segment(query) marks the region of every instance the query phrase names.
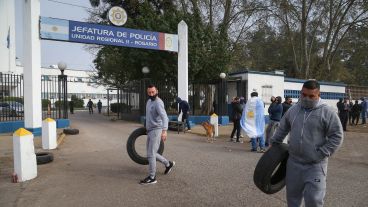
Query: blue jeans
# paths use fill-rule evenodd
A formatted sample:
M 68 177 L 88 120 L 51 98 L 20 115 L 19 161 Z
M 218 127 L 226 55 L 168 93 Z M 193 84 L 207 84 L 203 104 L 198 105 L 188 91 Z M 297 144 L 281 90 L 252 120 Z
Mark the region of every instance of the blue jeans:
M 366 124 L 366 113 L 364 112 L 361 113 L 362 119 L 362 124 Z M 363 108 L 363 110 L 364 110 L 364 109 Z
M 257 146 L 259 145 L 260 149 L 264 149 L 265 148 L 265 144 L 264 135 L 262 135 L 262 136 L 254 138 L 251 138 L 251 140 L 252 150 L 255 151 L 257 150 Z

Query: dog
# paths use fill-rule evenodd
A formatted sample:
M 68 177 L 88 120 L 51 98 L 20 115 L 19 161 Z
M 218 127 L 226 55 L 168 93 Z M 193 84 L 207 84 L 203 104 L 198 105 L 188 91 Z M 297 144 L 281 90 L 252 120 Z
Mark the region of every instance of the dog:
M 206 129 L 207 142 L 209 142 L 214 143 L 212 142 L 216 139 L 215 138 L 214 126 L 208 122 L 204 122 L 200 124 L 204 127 L 205 131 Z

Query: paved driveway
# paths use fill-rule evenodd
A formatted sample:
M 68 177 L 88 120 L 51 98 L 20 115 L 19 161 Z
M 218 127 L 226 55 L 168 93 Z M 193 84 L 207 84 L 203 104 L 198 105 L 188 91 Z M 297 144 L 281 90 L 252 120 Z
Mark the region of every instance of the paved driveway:
M 164 167 L 158 164 L 157 184 L 149 186 L 142 186 L 137 183 L 147 175 L 147 166 L 138 165 L 129 159 L 126 150 L 126 142 L 129 135 L 134 129 L 141 126 L 135 123 L 120 121 L 112 122 L 107 117 L 98 114 L 90 115 L 85 112 L 78 112 L 71 117 L 73 127 L 80 129 L 80 134 L 76 136 L 67 136 L 64 142 L 57 150 L 53 150 L 56 159 L 50 164 L 38 166 L 38 177 L 30 181 L 14 184 L 10 182 L 11 164 L 11 149 L 0 148 L 0 203 L 0 207 L 15 206 L 45 206 L 49 207 L 78 206 L 98 207 L 105 206 L 286 206 L 285 199 L 285 189 L 274 195 L 267 195 L 258 190 L 253 183 L 253 172 L 257 161 L 262 154 L 251 153 L 247 142 L 242 144 L 227 142 L 227 137 L 220 138 L 213 144 L 205 143 L 205 137 L 194 134 L 178 134 L 170 131 L 168 140 L 165 144 L 164 156 L 177 162 L 172 174 L 163 175 Z M 328 189 L 325 206 L 366 206 L 368 201 L 368 160 L 367 155 L 368 137 L 366 133 L 348 132 L 343 148 L 330 161 L 328 176 Z M 0 145 L 11 142 L 11 136 L 0 136 Z M 193 132 L 202 132 L 201 128 L 194 128 Z M 229 127 L 222 129 L 229 131 Z

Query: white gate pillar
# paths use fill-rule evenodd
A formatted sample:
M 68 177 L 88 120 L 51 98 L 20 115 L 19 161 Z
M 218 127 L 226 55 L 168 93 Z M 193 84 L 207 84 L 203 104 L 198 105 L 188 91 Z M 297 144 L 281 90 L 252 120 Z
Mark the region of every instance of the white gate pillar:
M 178 25 L 178 45 L 179 43 L 178 52 L 178 97 L 189 102 L 188 97 L 188 45 L 188 28 L 186 23 L 182 20 Z
M 39 33 L 40 0 L 27 0 L 23 2 L 24 10 L 23 17 L 24 27 L 23 35 L 24 53 L 23 57 L 24 73 L 24 116 L 25 128 L 33 132 L 34 135 L 36 136 L 41 134 L 42 119 L 41 102 L 41 55 Z

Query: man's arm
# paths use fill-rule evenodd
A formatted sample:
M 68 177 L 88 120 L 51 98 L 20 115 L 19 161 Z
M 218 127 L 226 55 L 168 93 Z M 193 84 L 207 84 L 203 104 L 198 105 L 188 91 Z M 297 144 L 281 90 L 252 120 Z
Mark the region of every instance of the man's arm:
M 326 135 L 328 139 L 326 143 L 322 146 L 317 149 L 317 150 L 320 154 L 320 156 L 323 160 L 324 157 L 330 157 L 341 145 L 343 141 L 343 129 L 341 123 L 337 114 L 335 113 L 331 113 L 330 119 L 326 119 L 328 120 L 327 130 L 327 134 Z

